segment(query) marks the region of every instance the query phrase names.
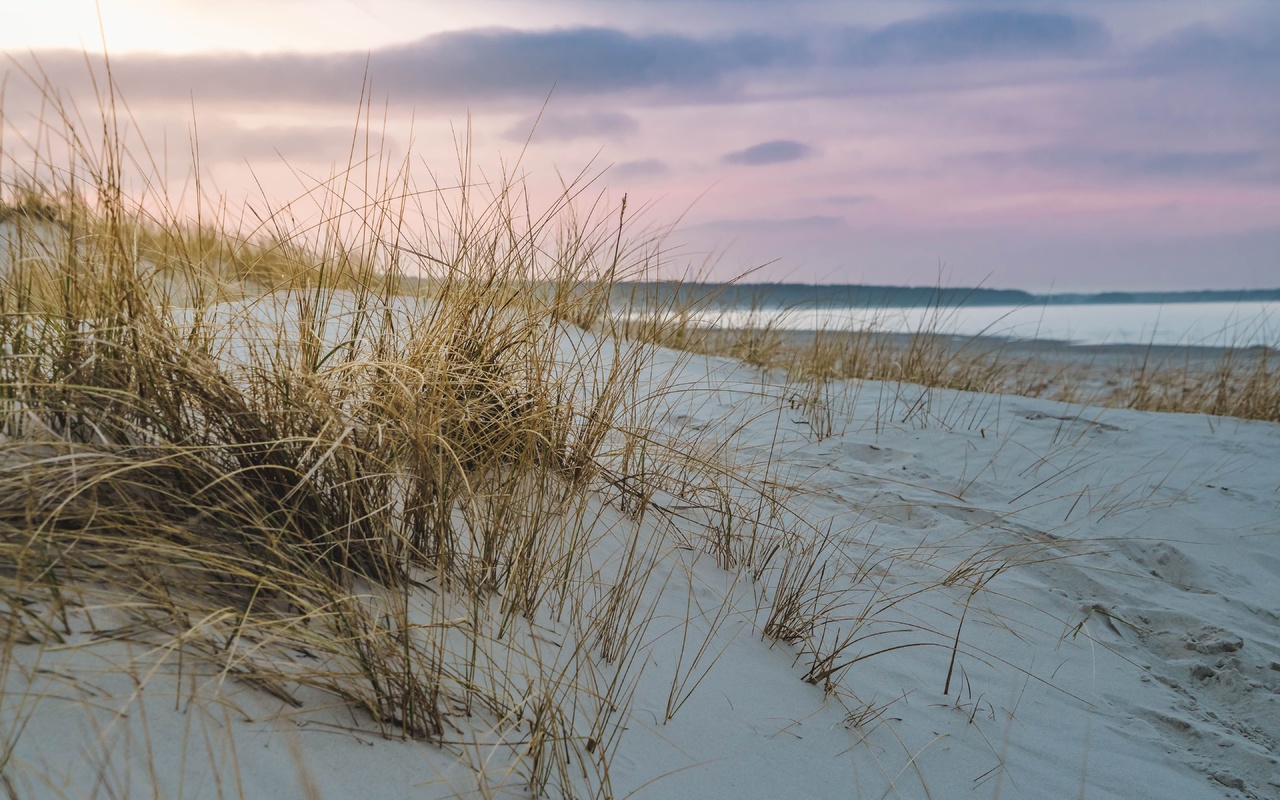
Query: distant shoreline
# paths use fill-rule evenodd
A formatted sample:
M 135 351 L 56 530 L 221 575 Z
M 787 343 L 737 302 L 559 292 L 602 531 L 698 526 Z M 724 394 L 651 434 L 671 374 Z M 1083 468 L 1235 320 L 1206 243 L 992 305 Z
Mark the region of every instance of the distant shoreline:
M 1148 362 L 1153 365 L 1189 364 L 1202 366 L 1216 362 L 1228 355 L 1238 356 L 1246 360 L 1275 353 L 1274 349 L 1261 345 L 1242 347 L 1229 347 L 1208 345 L 1111 343 L 1079 343 L 1058 339 L 1023 339 L 988 335 L 968 336 L 937 333 L 927 334 L 884 332 L 846 334 L 837 332 L 823 335 L 871 335 L 905 348 L 918 336 L 927 336 L 946 341 L 954 351 L 964 350 L 976 354 L 998 353 L 1012 358 L 1043 359 L 1058 361 L 1087 362 L 1097 360 L 1112 364 Z M 819 331 L 786 330 L 779 331 L 790 345 L 800 347 L 810 344 Z
M 888 308 L 933 306 L 945 307 L 1071 305 L 1225 303 L 1280 301 L 1280 288 L 1251 290 L 1205 290 L 1154 292 L 1120 292 L 1037 294 L 1022 290 L 955 287 L 882 286 L 855 284 L 747 283 L 709 283 L 664 281 L 644 282 L 617 282 L 612 293 L 613 300 L 623 302 L 632 298 L 644 303 L 663 305 L 673 301 L 678 307 L 691 303 L 704 303 L 717 308 L 828 308 L 843 307 Z

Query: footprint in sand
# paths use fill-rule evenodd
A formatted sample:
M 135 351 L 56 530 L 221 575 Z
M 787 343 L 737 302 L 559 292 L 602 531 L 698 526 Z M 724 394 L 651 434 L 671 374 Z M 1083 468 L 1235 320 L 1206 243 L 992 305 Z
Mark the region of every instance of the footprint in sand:
M 1166 704 L 1153 703 L 1152 698 L 1132 704 L 1136 698 L 1113 696 L 1111 701 L 1130 708 L 1131 713 L 1173 733 L 1192 758 L 1190 763 L 1223 785 L 1240 790 L 1249 798 L 1273 797 L 1280 754 L 1280 702 L 1276 700 L 1280 685 L 1264 654 L 1253 648 L 1238 633 L 1180 614 L 1150 608 L 1144 613 L 1127 609 L 1134 621 L 1149 624 L 1133 642 L 1158 657 L 1147 674 L 1173 692 Z M 1235 762 L 1231 775 L 1221 771 L 1219 753 L 1231 747 Z
M 1230 653 L 1240 650 L 1244 645 L 1243 639 L 1239 636 L 1212 625 L 1204 625 L 1188 631 L 1183 637 L 1187 649 L 1203 654 L 1211 654 Z
M 901 502 L 872 500 L 864 506 L 864 513 L 871 518 L 881 522 L 887 522 L 900 528 L 914 530 L 923 530 L 935 527 L 938 523 L 937 517 L 929 507 L 897 498 Z
M 1115 551 L 1124 555 L 1136 565 L 1137 571 L 1148 574 L 1162 581 L 1181 590 L 1199 593 L 1213 593 L 1208 587 L 1212 583 L 1203 573 L 1203 568 L 1176 547 L 1164 542 L 1133 541 L 1117 543 Z

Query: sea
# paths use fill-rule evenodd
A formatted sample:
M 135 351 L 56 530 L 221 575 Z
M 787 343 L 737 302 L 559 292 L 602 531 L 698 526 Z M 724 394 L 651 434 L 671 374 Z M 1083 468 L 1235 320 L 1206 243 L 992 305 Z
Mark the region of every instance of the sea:
M 1024 341 L 1051 341 L 1082 345 L 1151 345 L 1185 347 L 1280 349 L 1280 300 L 1237 299 L 1263 293 L 1230 293 L 1232 300 L 1213 299 L 1226 293 L 1205 292 L 1156 295 L 1072 295 L 1061 298 L 1019 296 L 1016 302 L 990 302 L 1006 298 L 1009 293 L 975 293 L 971 290 L 950 290 L 944 295 L 915 290 L 894 294 L 891 287 L 813 287 L 800 294 L 794 286 L 758 284 L 749 293 L 737 286 L 733 292 L 706 291 L 694 305 L 691 320 L 701 326 L 725 328 L 769 327 L 788 331 L 865 331 L 908 334 L 925 332 L 964 337 L 986 337 Z
M 931 332 L 964 337 L 978 336 L 1019 340 L 1047 340 L 1083 345 L 1162 345 L 1224 348 L 1275 347 L 1280 343 L 1280 302 L 1244 303 L 1110 304 L 1073 304 L 1069 305 L 875 308 L 707 309 L 694 315 L 699 324 L 722 328 L 767 327 L 792 331 L 871 331 L 889 333 Z

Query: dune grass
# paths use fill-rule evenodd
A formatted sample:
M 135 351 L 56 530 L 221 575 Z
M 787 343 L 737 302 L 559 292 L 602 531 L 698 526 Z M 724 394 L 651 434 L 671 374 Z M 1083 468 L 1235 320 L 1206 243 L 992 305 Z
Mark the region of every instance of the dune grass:
M 182 221 L 151 192 L 135 203 L 122 187 L 130 179 L 120 134 L 108 110 L 102 141 L 90 145 L 71 124 L 76 115 L 48 96 L 62 129 L 44 132 L 69 146 L 68 162 L 54 165 L 35 147 L 29 163 L 8 162 L 0 197 L 0 593 L 5 675 L 22 668 L 24 651 L 106 638 L 146 642 L 175 659 L 197 657 L 296 706 L 313 689 L 348 703 L 385 734 L 444 742 L 464 720 L 479 714 L 513 753 L 528 788 L 553 794 L 608 793 L 607 757 L 613 751 L 637 639 L 635 598 L 649 544 L 632 538 L 633 557 L 611 584 L 587 553 L 612 532 L 595 524 L 600 504 L 617 495 L 642 504 L 647 488 L 610 467 L 644 429 L 630 417 L 643 350 L 573 335 L 565 320 L 584 324 L 598 314 L 610 278 L 638 256 L 620 242 L 625 216 L 599 225 L 572 216 L 580 186 L 572 186 L 544 214 L 528 215 L 521 187 L 507 184 L 480 196 L 464 162 L 456 198 L 414 188 L 403 168 L 361 153 L 360 165 L 376 164 L 374 185 L 356 185 L 353 168 L 315 189 L 305 225 L 296 206 L 277 209 L 248 231 L 213 213 Z M 581 629 L 552 660 L 536 655 L 531 625 L 562 618 Z M 10 782 L 20 724 L 0 756 L 0 767 Z
M 624 334 L 641 340 L 696 353 L 734 358 L 783 375 L 796 386 L 796 401 L 810 407 L 833 381 L 867 380 L 973 392 L 1014 394 L 1087 405 L 1280 421 L 1280 369 L 1273 347 L 1236 346 L 1228 342 L 1213 345 L 1213 357 L 1193 356 L 1189 348 L 1147 348 L 1123 364 L 1073 354 L 1061 359 L 1041 359 L 1021 352 L 996 338 L 962 338 L 949 333 L 950 308 L 938 303 L 927 308 L 917 329 L 907 335 L 878 332 L 874 323 L 864 330 L 822 330 L 796 334 L 779 328 L 773 316 L 748 312 L 744 325 L 726 328 L 706 324 L 706 304 L 715 302 L 713 293 L 679 310 L 654 306 L 631 316 Z

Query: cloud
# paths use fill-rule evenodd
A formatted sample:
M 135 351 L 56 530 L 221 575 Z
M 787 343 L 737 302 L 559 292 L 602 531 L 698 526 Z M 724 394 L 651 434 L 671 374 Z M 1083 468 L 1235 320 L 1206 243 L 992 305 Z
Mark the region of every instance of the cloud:
M 848 29 L 843 36 L 841 54 L 846 63 L 868 66 L 891 64 L 932 64 L 976 60 L 1014 60 L 1056 58 L 1077 58 L 1096 54 L 1104 50 L 1109 40 L 1108 33 L 1101 23 L 1091 18 L 1055 13 L 1003 10 L 995 11 L 951 12 L 894 23 L 876 30 Z
M 988 169 L 1004 170 L 1025 167 L 1052 172 L 1082 173 L 1114 179 L 1152 179 L 1183 180 L 1214 179 L 1251 182 L 1276 179 L 1276 171 L 1268 166 L 1268 154 L 1261 150 L 1214 150 L 1210 151 L 1144 150 L 1109 150 L 1069 146 L 1033 149 L 1019 153 L 990 152 L 973 154 L 962 158 Z
M 1246 32 L 1223 32 L 1204 25 L 1196 25 L 1182 28 L 1156 42 L 1138 54 L 1137 64 L 1144 69 L 1165 72 L 1227 72 L 1247 80 L 1273 80 L 1280 71 L 1280 35 L 1260 36 Z
M 609 27 L 580 27 L 539 30 L 489 28 L 452 31 L 370 51 L 248 54 L 224 53 L 165 54 L 125 53 L 112 57 L 112 72 L 131 102 L 257 103 L 354 104 L 367 77 L 377 98 L 389 96 L 396 102 L 464 103 L 478 107 L 511 99 L 541 101 L 554 88 L 555 96 L 597 96 L 630 91 L 662 92 L 679 99 L 732 99 L 751 77 L 763 74 L 800 94 L 812 94 L 816 78 L 833 66 L 932 65 L 969 61 L 1073 57 L 1099 53 L 1109 37 L 1100 23 L 1087 17 L 1028 11 L 960 11 L 917 18 L 873 28 L 849 28 L 830 41 L 821 34 L 744 33 L 700 36 L 670 33 L 636 33 Z M 38 53 L 42 67 L 59 87 L 84 84 L 84 54 L 70 50 Z M 1212 52 L 1211 41 L 1180 45 Z M 619 129 L 596 134 L 617 135 Z
M 636 35 L 609 28 L 577 28 L 550 31 L 476 30 L 441 34 L 404 47 L 390 48 L 375 54 L 373 63 L 395 75 L 467 95 L 473 94 L 547 92 L 554 83 L 558 90 L 576 93 L 595 93 L 666 85 L 676 87 L 714 84 L 723 74 L 738 69 L 769 66 L 798 55 L 793 44 L 776 38 L 756 35 L 741 35 L 711 39 L 698 39 L 674 34 Z
M 112 58 L 112 71 L 130 99 L 184 100 L 193 93 L 196 100 L 332 102 L 350 102 L 359 96 L 362 81 L 367 73 L 377 94 L 388 93 L 397 100 L 462 100 L 470 102 L 496 98 L 544 98 L 554 85 L 557 94 L 590 95 L 637 89 L 668 88 L 678 90 L 714 88 L 732 72 L 807 61 L 806 47 L 797 40 L 753 34 L 700 38 L 671 34 L 632 34 L 617 29 L 587 27 L 551 30 L 475 29 L 433 35 L 413 43 L 382 48 L 370 52 L 188 55 L 127 54 Z M 84 74 L 83 54 L 71 51 L 49 51 L 39 54 L 42 67 L 59 86 Z
M 758 166 L 796 161 L 810 157 L 814 152 L 812 147 L 799 141 L 781 139 L 763 142 L 744 149 L 726 154 L 720 159 L 722 163 L 735 165 Z
M 1082 169 L 1100 171 L 1114 174 L 1176 178 L 1220 177 L 1225 174 L 1240 173 L 1259 166 L 1265 155 L 1259 151 L 1158 152 L 1068 150 L 1042 151 L 1032 154 L 1033 163 L 1053 168 L 1071 170 Z
M 241 161 L 279 158 L 289 162 L 311 160 L 329 161 L 348 157 L 353 133 L 351 127 L 335 126 L 274 126 L 250 129 L 231 126 L 226 128 L 202 129 L 199 138 L 201 156 Z M 396 150 L 398 146 L 393 138 L 383 135 L 376 142 L 376 148 L 384 152 Z
M 639 123 L 633 116 L 619 112 L 582 112 L 580 113 L 544 114 L 541 118 L 529 117 L 516 124 L 505 133 L 503 137 L 513 141 L 523 141 L 529 137 L 531 132 L 535 141 L 568 141 L 581 138 L 625 138 L 639 131 Z
M 670 169 L 666 162 L 655 158 L 649 158 L 624 162 L 611 167 L 608 174 L 614 178 L 639 178 L 669 174 Z

